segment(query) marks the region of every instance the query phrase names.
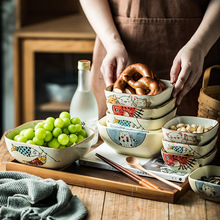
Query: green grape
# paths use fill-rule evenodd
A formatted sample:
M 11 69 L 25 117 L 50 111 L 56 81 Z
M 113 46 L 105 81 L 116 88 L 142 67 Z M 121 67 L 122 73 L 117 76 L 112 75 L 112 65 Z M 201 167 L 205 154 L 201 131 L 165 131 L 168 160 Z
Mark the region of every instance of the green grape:
M 69 143 L 65 146 L 68 147 L 69 147 L 73 145 L 73 144 L 70 140 Z
M 79 143 L 85 139 L 82 135 L 78 135 L 78 139 L 77 139 L 76 143 Z
M 70 133 L 76 133 L 77 129 L 76 130 L 76 125 L 72 124 L 68 126 L 68 129 Z
M 21 135 L 20 134 L 18 138 L 17 136 L 17 141 L 20 142 L 26 143 L 27 142 L 27 138 L 25 136 Z
M 33 139 L 34 135 L 35 137 L 34 129 L 30 128 L 25 130 L 23 135 L 28 139 L 26 140 L 30 140 Z
M 32 140 L 29 140 L 25 143 L 35 145 L 37 144 Z
M 51 131 L 55 128 L 54 127 L 53 123 L 49 122 L 45 122 L 45 125 L 44 123 L 43 128 L 47 131 Z
M 87 136 L 87 134 L 85 130 L 83 128 L 82 130 L 78 132 L 78 134 L 83 136 L 85 139 Z
M 25 129 L 22 130 L 22 132 L 21 130 L 19 134 L 23 136 L 25 131 L 27 130 Z
M 71 117 L 69 113 L 65 111 L 64 111 L 60 113 L 59 118 L 63 118 L 61 119 L 66 118 L 70 119 Z
M 33 140 L 34 141 L 36 145 L 42 146 L 44 144 L 44 140 L 42 139 L 40 139 L 36 137 L 34 137 Z
M 35 130 L 35 137 L 39 138 L 37 139 L 43 139 L 41 140 L 45 139 L 46 135 L 46 130 L 43 128 L 37 128 L 39 129 Z
M 44 122 L 39 122 L 34 128 L 35 132 L 38 128 L 43 128 Z
M 62 130 L 64 134 L 70 135 L 68 134 L 70 133 L 68 129 L 69 128 L 64 127 L 66 128 L 62 128 L 64 129 Z
M 80 132 L 82 130 L 82 126 L 80 124 L 76 124 L 75 126 L 76 128 L 76 132 Z
M 48 142 L 48 146 L 52 148 L 59 148 L 60 144 L 55 136 L 51 141 Z
M 54 126 L 60 128 L 62 128 L 64 125 L 64 121 L 60 118 L 56 118 L 54 122 Z
M 76 134 L 70 134 L 69 137 L 70 142 L 75 143 L 76 142 L 78 138 Z
M 81 120 L 79 118 L 75 117 L 74 116 L 71 120 L 71 123 L 74 124 L 80 124 L 81 126 Z
M 61 145 L 57 148 L 62 149 L 67 147 L 65 145 Z
M 21 135 L 16 135 L 14 138 L 15 141 L 17 141 L 17 138 Z
M 55 118 L 51 117 L 48 117 L 45 121 L 46 123 L 50 122 L 50 123 L 54 124 Z
M 46 131 L 46 136 L 44 140 L 47 142 L 49 142 L 53 137 L 52 133 L 50 131 Z
M 62 118 L 62 119 L 64 122 L 64 127 L 68 127 L 71 123 L 70 119 L 68 118 Z
M 61 145 L 65 145 L 68 144 L 69 140 L 69 139 L 68 135 L 64 134 L 60 134 L 58 137 L 58 141 Z
M 52 132 L 52 133 L 54 137 L 58 137 L 58 136 L 63 133 L 62 132 L 61 128 L 55 127 L 53 131 Z

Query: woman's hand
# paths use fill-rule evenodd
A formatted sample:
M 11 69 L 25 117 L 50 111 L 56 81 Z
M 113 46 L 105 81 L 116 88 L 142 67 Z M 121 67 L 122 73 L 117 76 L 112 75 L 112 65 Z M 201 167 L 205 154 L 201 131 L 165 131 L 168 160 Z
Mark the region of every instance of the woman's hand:
M 107 50 L 107 54 L 104 59 L 101 66 L 101 71 L 103 75 L 106 86 L 108 86 L 114 83 L 121 73 L 125 68 L 127 64 L 128 59 L 128 55 L 124 45 L 120 44 L 115 44 L 115 45 L 111 47 Z
M 175 85 L 173 93 L 173 97 L 177 97 L 177 105 L 180 105 L 181 102 L 183 97 L 195 86 L 202 74 L 204 61 L 205 53 L 199 48 L 188 46 L 186 45 L 179 51 L 173 62 L 173 64 L 170 73 L 171 83 L 175 83 Z

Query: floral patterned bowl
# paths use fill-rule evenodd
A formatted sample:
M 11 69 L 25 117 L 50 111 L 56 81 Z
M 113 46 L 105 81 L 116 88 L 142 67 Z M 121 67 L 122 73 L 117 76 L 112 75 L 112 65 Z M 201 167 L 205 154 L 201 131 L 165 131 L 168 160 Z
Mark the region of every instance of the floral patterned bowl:
M 180 143 L 188 144 L 199 145 L 199 146 L 204 145 L 210 141 L 216 134 L 218 130 L 219 124 L 217 120 L 199 117 L 189 116 L 180 116 L 173 118 L 164 124 L 162 128 L 163 133 L 166 140 L 169 141 Z M 171 126 L 176 125 L 181 123 L 186 124 L 191 124 L 189 125 L 195 124 L 198 126 L 204 126 L 206 127 L 213 126 L 213 128 L 203 133 L 192 133 L 180 131 L 178 131 L 170 129 Z
M 209 164 L 214 158 L 216 154 L 217 150 L 217 148 L 216 146 L 213 150 L 204 156 L 203 157 L 199 157 L 187 156 L 179 155 L 168 153 L 162 147 L 161 151 L 162 157 L 165 163 L 166 164 L 173 170 L 177 171 L 181 171 L 186 173 L 190 173 L 199 167 Z
M 171 99 L 171 95 L 173 90 L 174 85 L 169 82 L 171 81 L 165 80 L 160 80 L 163 81 L 168 87 L 168 88 L 159 94 L 150 96 L 146 95 L 140 95 L 121 93 L 117 93 L 112 91 L 113 87 L 112 85 L 106 88 L 105 90 L 105 94 L 107 102 L 108 103 L 110 103 L 120 105 L 124 105 L 134 107 L 148 107 L 146 108 L 153 107 L 157 107 L 161 105 Z
M 107 127 L 107 118 L 106 116 L 99 120 L 98 127 L 99 133 L 103 141 L 117 152 L 117 153 L 122 154 L 135 156 L 144 157 L 146 158 L 151 157 L 160 152 L 160 151 L 162 147 L 162 140 L 163 136 L 162 129 L 159 133 L 158 131 L 154 133 L 153 131 L 147 132 L 149 131 L 144 131 L 140 130 L 114 127 Z
M 203 177 L 209 178 L 215 176 L 216 176 L 220 177 L 220 166 L 208 165 L 197 169 L 190 174 L 189 177 L 189 182 L 191 187 L 194 192 L 200 195 L 200 197 L 204 198 L 205 199 L 217 202 L 220 202 L 220 185 L 219 185 L 202 180 Z
M 159 118 L 165 115 L 173 109 L 174 109 L 176 100 L 176 98 L 172 98 L 172 99 L 165 103 L 160 106 L 154 108 L 150 108 L 144 107 L 143 108 L 139 107 L 134 107 L 115 104 L 109 103 L 107 103 L 107 108 L 109 113 L 114 115 L 118 115 L 132 117 L 147 119 L 152 119 Z
M 25 164 L 37 166 L 47 168 L 58 169 L 63 168 L 71 164 L 80 158 L 87 153 L 90 148 L 92 144 L 91 141 L 95 133 L 92 129 L 88 128 L 84 128 L 89 136 L 83 140 L 83 141 L 75 145 L 65 148 L 61 149 L 50 148 L 48 147 L 29 144 L 16 141 L 13 140 L 15 135 L 19 134 L 21 130 L 28 128 L 33 128 L 40 121 L 31 121 L 20 126 L 5 134 L 5 140 L 8 150 L 13 157 L 18 161 Z
M 106 112 L 107 118 L 110 123 L 120 125 L 125 127 L 138 129 L 143 130 L 156 130 L 161 129 L 164 124 L 175 116 L 177 108 L 176 110 L 176 108 L 172 110 L 167 114 L 159 118 L 153 119 L 146 119 L 131 117 L 122 116 L 118 115 L 114 115 L 107 112 L 107 114 Z
M 204 145 L 203 146 L 186 144 L 181 143 L 173 142 L 168 141 L 163 138 L 162 143 L 163 141 L 163 146 L 166 152 L 168 153 L 180 155 L 192 156 L 197 157 L 201 157 L 205 155 L 213 149 L 217 141 L 218 136 L 215 136 L 211 141 Z

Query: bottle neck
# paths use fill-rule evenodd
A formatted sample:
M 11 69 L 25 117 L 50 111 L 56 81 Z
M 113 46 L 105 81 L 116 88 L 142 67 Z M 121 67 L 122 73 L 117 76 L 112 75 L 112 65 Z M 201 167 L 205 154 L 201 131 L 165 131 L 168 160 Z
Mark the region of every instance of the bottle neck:
M 90 70 L 78 70 L 78 88 L 76 88 L 80 91 L 88 91 L 92 90 L 90 88 Z

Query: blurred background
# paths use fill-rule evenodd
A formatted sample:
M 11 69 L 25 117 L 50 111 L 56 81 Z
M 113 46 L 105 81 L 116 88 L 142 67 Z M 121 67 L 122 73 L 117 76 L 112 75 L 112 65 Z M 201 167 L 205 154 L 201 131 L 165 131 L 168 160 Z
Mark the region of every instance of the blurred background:
M 60 112 L 65 110 L 69 111 L 69 107 L 70 101 L 77 87 L 77 61 L 81 59 L 87 59 L 91 60 L 95 37 L 94 33 L 82 10 L 78 0 L 0 0 L 1 19 L 0 26 L 0 40 L 1 44 L 0 63 L 0 79 L 1 83 L 0 92 L 0 131 L 1 135 L 6 131 L 28 121 L 44 118 L 50 116 L 56 117 Z

